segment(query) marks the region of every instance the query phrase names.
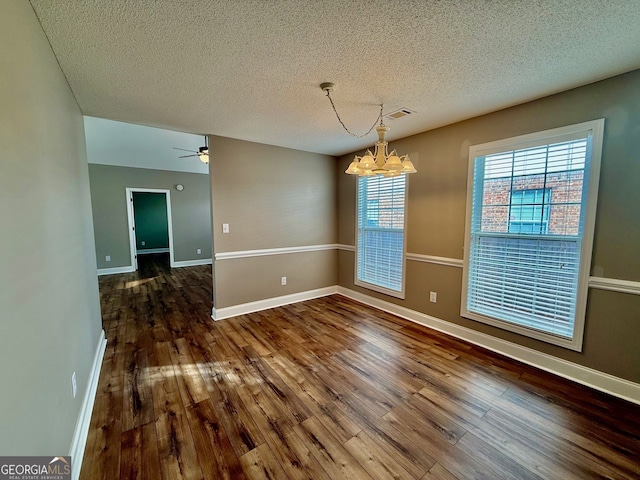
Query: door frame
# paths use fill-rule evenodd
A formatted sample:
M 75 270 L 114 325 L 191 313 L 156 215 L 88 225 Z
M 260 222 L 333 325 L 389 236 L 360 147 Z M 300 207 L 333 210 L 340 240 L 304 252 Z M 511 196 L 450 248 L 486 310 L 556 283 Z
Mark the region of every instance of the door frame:
M 133 199 L 133 193 L 160 193 L 165 195 L 167 210 L 167 218 L 170 262 L 170 266 L 174 268 L 175 264 L 173 241 L 173 235 L 170 190 L 168 189 L 156 189 L 142 188 L 126 187 L 126 197 L 128 224 L 129 245 L 131 257 L 131 265 L 134 271 L 138 271 L 136 234 L 135 231 L 135 221 Z

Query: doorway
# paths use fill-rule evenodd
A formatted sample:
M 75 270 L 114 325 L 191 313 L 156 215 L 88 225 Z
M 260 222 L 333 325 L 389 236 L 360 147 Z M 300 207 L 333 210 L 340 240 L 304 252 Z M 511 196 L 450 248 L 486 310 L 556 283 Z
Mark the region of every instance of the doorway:
M 138 255 L 169 253 L 169 266 L 174 267 L 173 234 L 172 230 L 170 190 L 159 189 L 127 188 L 127 210 L 129 226 L 129 238 L 131 257 L 131 264 L 136 272 L 138 268 Z

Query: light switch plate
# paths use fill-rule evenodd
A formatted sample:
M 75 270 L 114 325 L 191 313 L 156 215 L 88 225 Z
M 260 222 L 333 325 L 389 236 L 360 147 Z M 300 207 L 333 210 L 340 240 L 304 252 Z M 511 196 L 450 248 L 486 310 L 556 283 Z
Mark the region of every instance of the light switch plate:
M 223 224 L 222 225 L 222 232 L 225 234 L 229 233 L 230 229 L 229 228 L 229 224 L 225 224 L 227 223 Z

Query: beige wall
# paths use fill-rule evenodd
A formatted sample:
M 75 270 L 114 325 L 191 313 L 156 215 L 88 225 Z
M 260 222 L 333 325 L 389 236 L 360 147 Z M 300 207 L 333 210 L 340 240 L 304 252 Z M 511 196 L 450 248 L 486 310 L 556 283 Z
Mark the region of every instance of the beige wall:
M 94 164 L 89 164 L 92 208 L 96 242 L 96 252 L 98 268 L 113 268 L 131 265 L 126 198 L 126 188 L 142 188 L 170 190 L 174 253 L 175 261 L 211 259 L 212 253 L 209 176 L 201 174 Z M 184 188 L 181 192 L 175 189 L 175 184 L 182 184 Z M 111 256 L 111 263 L 104 260 L 107 255 Z M 202 253 L 196 254 L 199 247 Z
M 210 136 L 211 160 L 211 180 L 214 253 L 332 244 L 336 243 L 335 157 L 214 136 Z M 215 307 L 221 308 L 277 296 L 310 290 L 336 284 L 336 255 L 334 250 L 236 259 L 214 260 L 215 289 Z M 230 233 L 222 234 L 222 223 L 229 223 Z M 280 286 L 280 276 L 287 276 L 287 287 Z
M 409 176 L 407 239 L 407 252 L 411 253 L 463 259 L 463 252 L 468 153 L 468 146 L 604 117 L 606 121 L 592 269 L 592 275 L 617 279 L 640 281 L 640 163 L 638 155 L 640 151 L 640 70 L 539 100 L 392 142 L 392 147 L 403 153 L 410 153 L 419 173 Z M 635 382 L 640 382 L 640 357 L 637 345 L 640 334 L 640 296 L 595 290 L 590 290 L 583 353 L 574 352 L 459 317 L 462 268 L 407 261 L 406 297 L 403 301 L 354 286 L 354 252 L 341 251 L 339 255 L 339 284 L 346 287 L 479 331 Z M 343 244 L 354 245 L 355 178 L 341 174 L 338 181 L 338 241 Z M 339 159 L 338 171 L 346 169 L 353 155 Z M 428 291 L 438 292 L 438 304 L 428 303 Z
M 337 254 L 335 250 L 321 251 L 264 256 L 249 258 L 242 258 L 231 260 L 216 261 L 216 275 L 219 280 L 216 284 L 216 293 L 220 301 L 215 304 L 217 308 L 242 304 L 336 285 L 337 259 Z M 281 276 L 287 276 L 287 286 L 281 286 Z
M 101 330 L 88 176 L 82 116 L 29 2 L 22 0 L 3 1 L 0 19 L 0 139 L 1 150 L 0 173 L 0 246 L 0 413 L 0 455 L 68 455 Z M 78 396 L 73 398 L 71 392 L 71 376 L 74 370 L 77 374 Z

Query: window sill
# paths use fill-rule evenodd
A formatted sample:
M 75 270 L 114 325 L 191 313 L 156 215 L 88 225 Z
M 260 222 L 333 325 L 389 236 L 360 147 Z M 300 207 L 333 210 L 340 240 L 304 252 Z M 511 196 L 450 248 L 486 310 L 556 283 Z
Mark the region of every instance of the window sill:
M 570 350 L 582 352 L 582 337 L 576 337 L 576 333 L 583 330 L 574 325 L 574 338 L 563 337 L 524 326 L 512 323 L 465 310 L 461 310 L 462 317 L 482 323 L 504 330 L 547 343 L 559 346 Z
M 355 280 L 354 283 L 355 285 L 390 296 L 401 299 L 405 300 L 404 285 L 402 291 L 399 292 L 376 285 L 359 280 Z

